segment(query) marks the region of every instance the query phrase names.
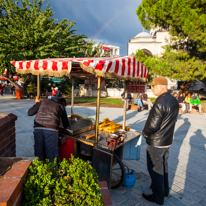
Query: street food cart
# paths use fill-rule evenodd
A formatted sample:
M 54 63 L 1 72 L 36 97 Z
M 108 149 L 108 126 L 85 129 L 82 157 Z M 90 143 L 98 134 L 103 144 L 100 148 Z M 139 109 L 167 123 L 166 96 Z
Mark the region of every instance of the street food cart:
M 36 60 L 18 61 L 10 62 L 15 66 L 17 74 L 26 74 L 30 73 L 37 76 L 37 96 L 40 97 L 40 76 L 50 76 L 61 77 L 66 76 L 72 80 L 71 111 L 73 115 L 74 101 L 74 82 L 75 78 L 82 78 L 86 79 L 91 78 L 97 78 L 98 81 L 97 86 L 97 95 L 96 118 L 95 122 L 88 120 L 83 120 L 77 116 L 69 119 L 71 122 L 72 127 L 69 131 L 60 126 L 59 132 L 60 136 L 66 137 L 69 141 L 69 144 L 74 146 L 66 149 L 66 153 L 73 153 L 75 157 L 79 157 L 90 162 L 97 172 L 99 176 L 99 180 L 107 181 L 109 187 L 114 188 L 119 187 L 124 182 L 125 176 L 125 169 L 122 160 L 127 159 L 139 159 L 139 155 L 141 142 L 141 132 L 133 130 L 126 131 L 126 115 L 127 101 L 125 101 L 124 108 L 122 111 L 123 115 L 123 122 L 121 130 L 118 130 L 117 134 L 108 134 L 107 132 L 98 130 L 103 122 L 99 123 L 100 99 L 101 88 L 100 85 L 102 79 L 110 79 L 125 80 L 125 85 L 124 89 L 125 93 L 125 98 L 127 100 L 128 82 L 147 82 L 149 71 L 138 61 L 134 57 L 112 58 L 108 57 L 106 58 L 60 58 Z M 91 135 L 95 136 L 92 140 L 86 138 Z

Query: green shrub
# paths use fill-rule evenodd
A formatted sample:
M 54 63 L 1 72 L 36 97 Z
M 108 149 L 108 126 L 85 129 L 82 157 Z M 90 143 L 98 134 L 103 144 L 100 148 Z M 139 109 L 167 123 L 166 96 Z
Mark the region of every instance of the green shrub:
M 66 94 L 70 95 L 70 94 L 72 91 L 72 84 L 67 78 L 66 80 L 62 80 L 60 83 L 60 88 L 58 89 L 62 90 L 60 91 Z
M 29 167 L 29 171 L 28 176 L 24 184 L 24 205 L 27 206 L 34 205 L 49 206 L 56 205 L 60 206 L 67 205 L 74 205 L 79 206 L 81 205 L 88 206 L 92 205 L 103 206 L 102 198 L 98 184 L 98 175 L 90 164 L 78 158 L 74 159 L 73 155 L 69 161 L 64 159 L 60 164 L 58 168 L 57 167 L 56 158 L 54 163 L 49 163 L 48 159 L 45 163 L 36 159 L 33 162 L 32 166 Z

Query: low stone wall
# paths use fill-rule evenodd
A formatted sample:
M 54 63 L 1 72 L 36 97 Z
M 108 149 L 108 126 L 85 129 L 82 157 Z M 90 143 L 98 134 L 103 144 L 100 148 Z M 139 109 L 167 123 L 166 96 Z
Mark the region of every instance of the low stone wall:
M 0 205 L 5 206 L 20 206 L 22 205 L 23 197 L 23 183 L 28 173 L 28 166 L 31 165 L 31 161 L 27 160 L 23 160 L 23 161 L 16 162 L 12 167 L 3 177 L 0 181 Z
M 17 120 L 17 116 L 11 113 L 0 113 L 0 157 L 15 157 L 16 155 L 16 148 L 15 131 L 15 121 Z
M 107 96 L 110 97 L 117 98 L 121 98 L 121 94 L 124 92 L 124 88 L 107 88 Z

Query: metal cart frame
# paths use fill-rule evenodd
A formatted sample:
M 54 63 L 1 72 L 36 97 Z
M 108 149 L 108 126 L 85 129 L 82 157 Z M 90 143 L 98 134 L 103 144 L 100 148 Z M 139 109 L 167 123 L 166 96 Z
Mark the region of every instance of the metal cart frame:
M 136 76 L 137 72 L 133 69 L 134 76 L 125 76 L 115 72 L 109 73 L 104 71 L 96 70 L 82 63 L 82 61 L 78 62 L 78 59 L 74 59 L 70 62 L 70 67 L 68 67 L 68 70 L 55 71 L 51 71 L 42 69 L 45 61 L 55 61 L 55 59 L 47 60 L 33 60 L 36 61 L 42 61 L 39 65 L 38 69 L 33 68 L 28 68 L 31 64 L 29 61 L 11 62 L 16 68 L 16 73 L 23 74 L 32 73 L 33 75 L 37 75 L 37 96 L 40 97 L 40 76 L 54 76 L 59 77 L 66 76 L 72 80 L 72 85 L 71 108 L 71 113 L 73 113 L 74 107 L 74 82 L 75 78 L 98 78 L 97 89 L 97 100 L 96 113 L 95 136 L 95 142 L 92 144 L 86 141 L 80 140 L 78 137 L 66 135 L 66 137 L 75 140 L 75 156 L 84 159 L 84 158 L 80 152 L 80 148 L 81 144 L 88 146 L 92 152 L 92 154 L 90 158 L 93 166 L 96 170 L 101 180 L 106 180 L 110 188 L 115 188 L 119 186 L 124 182 L 125 174 L 124 166 L 121 160 L 122 159 L 124 144 L 114 149 L 103 147 L 98 143 L 98 135 L 99 121 L 100 107 L 101 79 L 123 79 L 125 83 L 124 85 L 125 99 L 129 98 L 128 97 L 128 81 L 139 81 L 146 82 L 148 77 L 148 69 L 146 74 L 143 78 Z M 114 170 L 116 170 L 119 165 L 121 172 L 121 177 L 117 184 L 112 185 L 112 175 Z M 123 117 L 123 125 L 122 129 L 125 130 L 126 122 L 126 114 L 127 100 L 124 104 Z M 143 67 L 135 58 L 128 58 L 127 62 L 135 62 L 139 64 L 142 71 Z M 136 132 L 136 138 L 142 139 L 140 137 L 141 133 L 140 132 Z M 112 64 L 115 58 L 112 59 L 108 64 Z M 125 62 L 126 58 L 122 58 L 122 63 Z M 108 58 L 101 58 L 105 61 L 108 61 Z M 62 61 L 62 59 L 58 59 L 57 61 Z M 121 58 L 117 58 L 118 62 Z M 33 65 L 37 64 L 34 61 Z

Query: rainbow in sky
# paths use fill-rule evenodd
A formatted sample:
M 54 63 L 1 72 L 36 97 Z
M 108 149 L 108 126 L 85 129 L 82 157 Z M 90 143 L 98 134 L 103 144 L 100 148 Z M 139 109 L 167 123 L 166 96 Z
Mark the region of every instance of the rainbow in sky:
M 113 17 L 106 22 L 94 35 L 92 38 L 95 39 L 103 32 L 106 28 L 120 16 L 130 5 L 134 3 L 134 1 L 130 1 L 132 2 L 128 3 L 126 7 L 124 7 L 113 15 Z

